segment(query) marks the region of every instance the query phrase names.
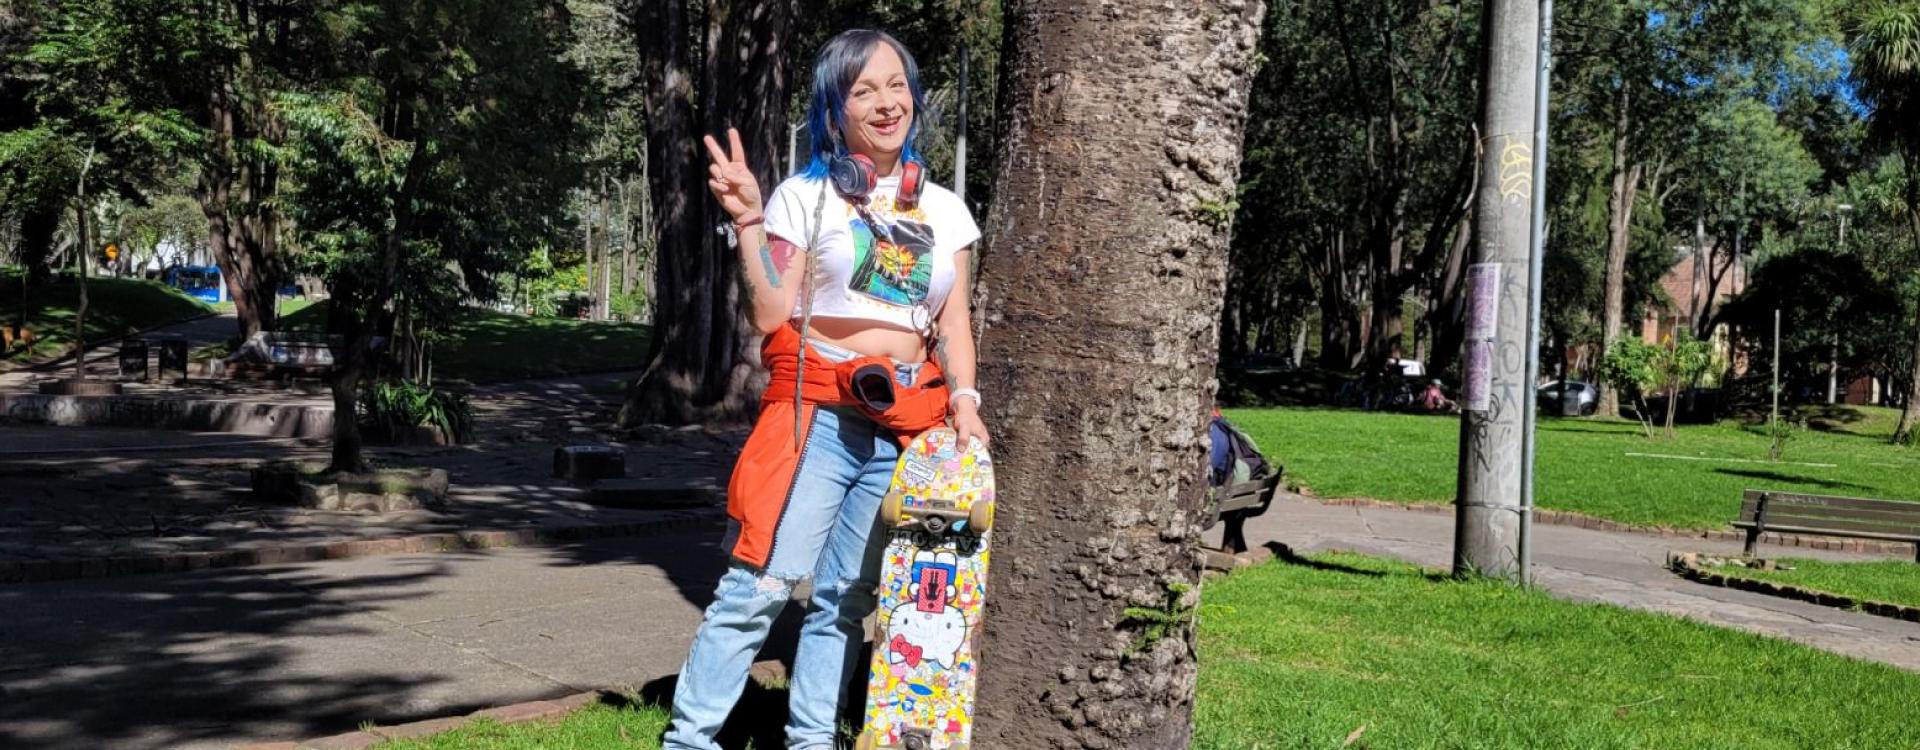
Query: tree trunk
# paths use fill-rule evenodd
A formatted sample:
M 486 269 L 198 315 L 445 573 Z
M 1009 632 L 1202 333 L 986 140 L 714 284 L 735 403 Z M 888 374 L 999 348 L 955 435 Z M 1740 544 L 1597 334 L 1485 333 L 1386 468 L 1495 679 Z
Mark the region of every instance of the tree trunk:
M 581 224 L 584 232 L 583 253 L 585 265 L 585 288 L 588 303 L 585 317 L 589 320 L 598 320 L 599 301 L 598 296 L 599 285 L 596 270 L 596 254 L 594 241 L 596 228 L 593 212 L 596 204 L 590 199 L 584 202 L 583 207 L 586 213 Z
M 605 190 L 606 182 L 602 179 L 602 190 L 596 195 L 600 264 L 599 284 L 595 290 L 599 303 L 598 314 L 595 319 L 603 321 L 611 320 L 613 311 L 613 287 L 612 280 L 616 271 L 614 263 L 613 249 L 614 245 L 610 231 L 610 221 L 611 207 L 608 202 L 609 193 Z
M 91 241 L 89 234 L 90 225 L 84 189 L 79 191 L 74 207 L 76 240 L 74 253 L 78 299 L 74 320 L 75 335 L 74 342 L 74 364 L 73 381 L 78 382 L 86 379 L 84 366 L 86 357 L 87 343 L 84 325 L 89 308 L 88 268 L 87 263 Z M 84 184 L 85 169 L 81 179 Z
M 361 378 L 363 356 L 349 352 L 359 348 L 362 337 L 357 334 L 349 337 L 348 352 L 342 352 L 346 356 L 337 358 L 339 366 L 335 368 L 329 381 L 334 409 L 334 424 L 329 471 L 362 472 L 366 469 L 362 456 L 363 438 L 358 428 L 356 407 L 359 383 Z
M 378 362 L 372 357 L 371 340 L 377 333 L 394 342 L 397 329 L 389 331 L 383 321 L 394 294 L 406 241 L 414 235 L 415 201 L 431 169 L 432 152 L 426 145 L 426 136 L 416 136 L 413 153 L 409 157 L 402 182 L 390 200 L 388 231 L 381 238 L 381 267 L 374 291 L 363 296 L 364 290 L 334 290 L 329 308 L 329 332 L 344 337 L 345 350 L 334 352 L 336 365 L 330 385 L 335 407 L 332 453 L 329 471 L 363 471 L 367 468 L 362 453 L 363 441 L 355 410 L 361 378 L 369 368 L 377 370 Z M 399 119 L 410 122 L 413 114 L 403 105 Z
M 1307 343 L 1308 329 L 1305 315 L 1301 315 L 1295 324 L 1295 333 L 1293 338 L 1291 364 L 1296 367 L 1304 367 L 1304 359 Z
M 622 295 L 632 295 L 634 280 L 634 260 L 637 256 L 637 234 L 632 222 L 633 214 L 628 180 L 623 178 L 616 183 L 621 214 L 621 248 L 620 257 L 621 279 L 619 290 Z
M 1346 232 L 1336 230 L 1325 242 L 1324 260 L 1315 271 L 1319 277 L 1318 298 L 1321 315 L 1321 345 L 1319 355 L 1320 364 L 1324 369 L 1345 371 L 1356 367 L 1364 353 L 1364 332 L 1362 323 L 1360 295 L 1364 288 L 1364 273 L 1350 264 L 1347 255 Z
M 217 83 L 208 98 L 208 117 L 213 135 L 210 159 L 202 167 L 195 195 L 209 224 L 209 245 L 235 308 L 240 339 L 245 340 L 260 330 L 270 330 L 275 322 L 278 278 L 273 266 L 277 245 L 277 224 L 272 209 L 266 206 L 277 188 L 277 166 L 243 152 L 238 140 L 251 135 L 243 130 L 242 116 L 229 83 Z M 265 119 L 265 113 L 254 113 L 255 119 Z
M 53 254 L 63 203 L 58 200 L 47 200 L 22 215 L 19 236 L 19 260 L 27 280 L 34 284 L 44 284 L 51 276 L 50 258 Z
M 653 121 L 648 137 L 649 172 L 658 234 L 652 354 L 648 370 L 632 387 L 619 419 L 622 425 L 745 422 L 757 405 L 758 357 L 739 301 L 738 256 L 712 228 L 725 219 L 707 193 L 695 128 L 702 124 L 692 105 L 694 86 L 689 63 L 686 9 L 680 0 L 640 3 L 638 29 Z M 786 128 L 788 78 L 785 64 L 791 32 L 792 0 L 722 0 L 709 4 L 705 72 L 699 98 L 705 109 L 704 128 L 716 134 L 737 126 L 764 195 L 770 195 L 780 176 L 778 165 Z
M 1215 391 L 1215 350 L 1230 227 L 1209 219 L 1205 207 L 1226 204 L 1233 196 L 1262 3 L 1031 0 L 1008 4 L 1000 149 L 987 246 L 980 257 L 980 388 L 987 393 L 1002 498 L 983 654 L 977 748 L 1184 748 L 1189 743 L 1196 671 L 1193 624 L 1201 567 L 1198 516 L 1204 502 L 1208 420 Z M 1126 611 L 1137 607 L 1158 610 L 1176 624 L 1162 635 Z
M 1612 153 L 1612 169 L 1609 209 L 1608 241 L 1604 285 L 1604 314 L 1602 336 L 1602 356 L 1609 352 L 1622 333 L 1624 318 L 1625 267 L 1630 244 L 1631 217 L 1642 168 L 1640 163 L 1629 163 L 1629 130 L 1632 125 L 1631 110 L 1631 96 L 1626 84 L 1622 83 L 1616 99 L 1615 129 Z M 1610 418 L 1619 417 L 1618 388 L 1611 383 L 1601 386 L 1597 415 Z
M 1892 441 L 1899 444 L 1909 444 L 1915 441 L 1915 429 L 1920 420 L 1920 317 L 1916 317 L 1915 343 L 1910 374 L 1902 413 Z M 1920 153 L 1908 148 L 1903 152 L 1906 176 L 1905 191 L 1908 225 L 1916 253 L 1920 253 Z
M 1465 334 L 1465 301 L 1462 293 L 1464 273 L 1467 257 L 1471 252 L 1472 222 L 1462 222 L 1457 225 L 1433 291 L 1434 303 L 1428 321 L 1432 340 L 1430 360 L 1426 364 L 1427 372 L 1436 377 L 1452 368 L 1460 358 Z

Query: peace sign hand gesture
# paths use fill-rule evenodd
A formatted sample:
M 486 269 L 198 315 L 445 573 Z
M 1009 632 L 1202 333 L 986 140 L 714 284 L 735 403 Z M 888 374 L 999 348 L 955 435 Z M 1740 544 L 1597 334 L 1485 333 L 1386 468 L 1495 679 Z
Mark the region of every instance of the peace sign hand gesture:
M 709 186 L 720 205 L 732 216 L 736 223 L 758 217 L 762 211 L 762 198 L 759 185 L 747 162 L 745 151 L 737 129 L 728 128 L 731 152 L 723 151 L 716 139 L 710 135 L 704 136 L 705 145 L 711 157 Z

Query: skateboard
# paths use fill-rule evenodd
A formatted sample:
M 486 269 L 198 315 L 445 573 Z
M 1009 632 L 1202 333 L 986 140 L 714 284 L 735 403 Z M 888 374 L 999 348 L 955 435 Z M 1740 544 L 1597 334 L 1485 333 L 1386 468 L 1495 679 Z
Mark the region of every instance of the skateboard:
M 976 647 L 984 605 L 995 492 L 991 457 L 977 445 L 958 447 L 955 431 L 943 426 L 917 436 L 903 452 L 881 509 L 881 521 L 889 536 L 882 563 L 864 729 L 855 745 L 858 750 L 965 750 L 970 745 L 977 670 Z

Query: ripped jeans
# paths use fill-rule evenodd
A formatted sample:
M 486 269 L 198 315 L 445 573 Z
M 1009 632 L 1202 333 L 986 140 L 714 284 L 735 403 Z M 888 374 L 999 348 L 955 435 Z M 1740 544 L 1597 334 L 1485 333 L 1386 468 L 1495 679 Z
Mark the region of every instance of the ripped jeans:
M 762 571 L 736 561 L 722 577 L 680 675 L 672 706 L 672 720 L 664 739 L 664 750 L 718 750 L 714 738 L 745 688 L 748 672 L 775 619 L 788 603 L 795 585 L 811 578 L 813 588 L 791 675 L 787 747 L 791 750 L 832 750 L 842 697 L 855 673 L 862 621 L 874 609 L 880 550 L 870 548 L 880 502 L 890 483 L 900 449 L 893 435 L 852 408 L 817 407 L 789 502 L 781 519 L 767 567 Z

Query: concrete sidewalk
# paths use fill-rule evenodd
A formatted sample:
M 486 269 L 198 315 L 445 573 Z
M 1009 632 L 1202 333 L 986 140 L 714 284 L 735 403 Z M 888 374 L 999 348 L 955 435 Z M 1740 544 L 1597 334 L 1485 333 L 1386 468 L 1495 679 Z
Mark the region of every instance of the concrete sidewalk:
M 0 726 L 0 748 L 96 748 L 212 750 L 239 742 L 307 738 L 352 731 L 364 722 L 394 724 L 601 688 L 628 686 L 664 698 L 723 565 L 718 524 L 708 530 L 541 548 L 388 556 L 319 563 L 0 587 Z M 1839 653 L 1920 671 L 1920 625 L 1685 581 L 1661 568 L 1669 549 L 1730 552 L 1734 545 L 1541 525 L 1538 529 L 1537 579 L 1560 596 L 1660 612 L 1789 639 Z M 1451 558 L 1452 523 L 1449 515 L 1323 505 L 1298 498 L 1282 500 L 1247 528 L 1251 542 L 1280 541 L 1300 550 L 1346 549 L 1444 568 Z M 792 607 L 764 656 L 790 653 L 797 609 Z M 1859 556 L 1795 549 L 1791 554 L 1846 559 Z
M 679 667 L 723 564 L 718 524 L 710 530 L 558 547 L 378 557 L 299 565 L 0 587 L 0 723 L 0 747 L 18 750 L 85 748 L 204 750 L 246 741 L 292 740 L 351 731 L 368 721 L 385 724 L 463 714 L 476 709 L 625 685 L 657 695 Z
M 1836 653 L 1920 672 L 1920 624 L 1733 589 L 1709 586 L 1683 579 L 1664 568 L 1668 551 L 1693 551 L 1738 555 L 1740 544 L 1693 538 L 1670 538 L 1540 524 L 1534 527 L 1535 581 L 1558 596 L 1579 601 L 1598 602 L 1677 616 L 1790 640 Z M 1248 521 L 1246 533 L 1251 546 L 1277 540 L 1299 551 L 1343 550 L 1394 558 L 1441 569 L 1451 568 L 1454 527 L 1452 515 L 1377 508 L 1326 505 L 1284 493 L 1264 516 Z M 1763 554 L 1843 560 L 1877 559 L 1861 555 L 1796 548 L 1762 547 Z

